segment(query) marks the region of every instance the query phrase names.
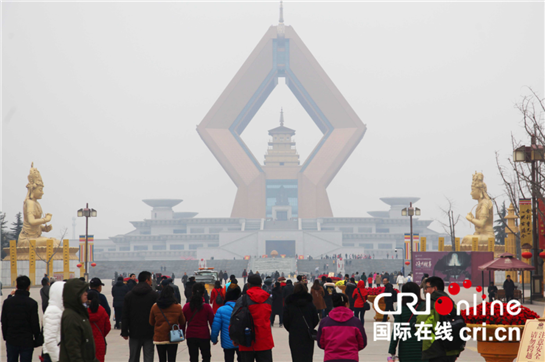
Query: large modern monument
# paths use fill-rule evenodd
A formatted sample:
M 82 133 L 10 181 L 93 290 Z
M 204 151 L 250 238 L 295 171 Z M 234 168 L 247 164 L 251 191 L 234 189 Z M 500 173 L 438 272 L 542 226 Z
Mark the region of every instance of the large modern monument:
M 272 217 L 271 201 L 276 200 L 280 190 L 288 190 L 293 196 L 288 198 L 292 216 L 302 218 L 333 217 L 326 189 L 362 138 L 366 130 L 365 126 L 291 26 L 285 26 L 281 7 L 279 24 L 269 29 L 197 128 L 199 134 L 238 188 L 231 217 L 256 218 Z M 285 78 L 285 82 L 323 134 L 322 138 L 302 165 L 292 162 L 266 162 L 262 166 L 241 138 L 241 134 L 275 87 L 280 77 Z

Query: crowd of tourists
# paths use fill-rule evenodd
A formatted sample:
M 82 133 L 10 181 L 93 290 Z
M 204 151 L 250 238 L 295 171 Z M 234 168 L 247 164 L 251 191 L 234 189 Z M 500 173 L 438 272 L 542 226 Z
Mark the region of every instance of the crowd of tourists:
M 446 295 L 443 281 L 437 277 L 422 278 L 422 286 L 402 276 L 385 273 L 363 273 L 356 278 L 346 274 L 342 280 L 334 282 L 332 278 L 324 275 L 311 282 L 301 274 L 293 281 L 277 273 L 267 276 L 245 272 L 246 283 L 240 283 L 234 275 L 217 280 L 209 294 L 205 285 L 195 281 L 195 277 L 183 275 L 185 301 L 181 297 L 180 289 L 170 277 L 160 278 L 144 270 L 137 276 L 131 273 L 127 281 L 121 274 L 112 287 L 114 327 L 120 330 L 121 337 L 128 341 L 129 362 L 139 362 L 142 353 L 144 362 L 152 362 L 156 350 L 160 362 L 175 362 L 180 342 L 186 342 L 190 362 L 209 362 L 211 358 L 211 345 L 221 343 L 225 362 L 273 361 L 272 351 L 275 346 L 272 331 L 278 315 L 279 326 L 287 331 L 292 360 L 299 362 L 312 361 L 315 345 L 324 350 L 324 361 L 359 361 L 358 353 L 368 345 L 364 327 L 366 311 L 372 309 L 368 299 L 368 289 L 372 284 L 383 285 L 392 296 L 385 298 L 386 310 L 394 310 L 396 295 L 391 279 L 405 293 L 414 294 L 418 300 L 417 310 L 425 310 L 421 292 L 430 293 L 432 301 Z M 30 279 L 26 276 L 18 276 L 17 288 L 3 304 L 1 322 L 9 362 L 30 362 L 35 348 L 43 345 L 41 356 L 44 362 L 104 362 L 107 354 L 107 337 L 111 330 L 111 309 L 102 289 L 104 283 L 98 278 L 94 278 L 88 283 L 82 278 L 53 282 L 44 278 L 41 292 L 43 315 L 42 328 L 40 325 L 37 302 L 30 298 Z M 414 336 L 406 340 L 397 341 L 392 337 L 388 352 L 403 361 L 454 362 L 461 350 L 444 350 L 434 342 L 419 341 Z M 406 304 L 412 299 L 402 298 L 402 314 L 395 316 L 395 323 L 439 320 L 433 306 L 429 315 L 413 316 Z

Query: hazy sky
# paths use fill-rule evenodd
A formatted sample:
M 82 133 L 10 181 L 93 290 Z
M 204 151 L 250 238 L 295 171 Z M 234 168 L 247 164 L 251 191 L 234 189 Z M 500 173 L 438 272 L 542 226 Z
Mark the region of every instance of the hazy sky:
M 150 208 L 140 201 L 146 198 L 179 198 L 185 201 L 174 210 L 199 212 L 199 216 L 229 217 L 237 189 L 195 131 L 197 126 L 270 26 L 278 23 L 278 2 L 240 3 L 178 3 L 3 3 L 2 24 L 2 209 L 10 221 L 22 209 L 31 161 L 39 169 L 46 187 L 42 205 L 44 212 L 53 213 L 51 236 L 59 238 L 59 230 L 67 226 L 72 236 L 72 217 L 87 202 L 98 211 L 98 218 L 91 220 L 90 232 L 100 239 L 133 230 L 129 222 L 150 217 Z M 544 96 L 544 3 L 300 3 L 284 2 L 285 23 L 293 27 L 367 127 L 366 135 L 327 190 L 335 216 L 369 217 L 366 211 L 389 209 L 378 197 L 417 195 L 424 219 L 442 219 L 439 206 L 445 205 L 445 195 L 455 201 L 455 211 L 463 216 L 457 232 L 461 237 L 471 231 L 465 216 L 475 204 L 469 193 L 473 172 L 483 171 L 490 195 L 504 198 L 495 163 L 496 150 L 505 158 L 511 156 L 511 133 L 524 138 L 520 125 L 521 116 L 513 106 L 532 88 Z M 261 163 L 267 147 L 267 130 L 278 125 L 279 109 L 284 106 L 286 126 L 296 130 L 297 148 L 303 162 L 322 135 L 282 80 L 241 136 Z M 76 234 L 84 233 L 84 221 L 79 219 Z M 442 230 L 437 222 L 432 228 Z

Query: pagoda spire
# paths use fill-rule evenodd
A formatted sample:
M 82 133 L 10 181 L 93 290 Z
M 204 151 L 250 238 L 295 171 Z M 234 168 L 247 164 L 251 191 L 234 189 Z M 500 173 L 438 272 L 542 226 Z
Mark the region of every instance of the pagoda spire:
M 284 126 L 284 119 L 283 112 L 283 108 L 281 108 L 280 119 L 280 126 Z
M 280 3 L 280 8 L 279 12 L 280 10 L 279 17 L 279 23 L 282 24 L 284 23 L 283 12 L 283 1 L 281 0 Z

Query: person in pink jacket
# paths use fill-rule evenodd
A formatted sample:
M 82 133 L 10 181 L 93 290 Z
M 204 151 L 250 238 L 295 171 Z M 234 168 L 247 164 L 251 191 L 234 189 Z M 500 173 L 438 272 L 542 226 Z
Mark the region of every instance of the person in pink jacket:
M 360 320 L 354 317 L 353 311 L 349 309 L 349 301 L 347 296 L 341 293 L 332 296 L 334 309 L 329 313 L 328 317 L 323 318 L 320 323 L 317 334 L 317 338 L 318 346 L 324 350 L 324 362 L 338 362 L 359 361 L 358 352 L 366 347 L 367 343 L 366 333 Z

